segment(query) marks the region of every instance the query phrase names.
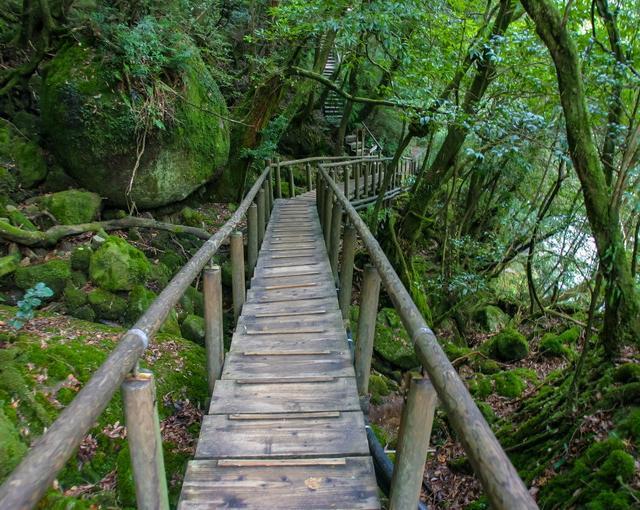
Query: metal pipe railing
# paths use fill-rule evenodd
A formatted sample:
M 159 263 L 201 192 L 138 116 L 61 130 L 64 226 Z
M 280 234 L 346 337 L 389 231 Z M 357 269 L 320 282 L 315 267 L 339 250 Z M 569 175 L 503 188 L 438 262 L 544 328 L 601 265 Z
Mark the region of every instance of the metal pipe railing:
M 382 280 L 383 285 L 413 342 L 416 353 L 438 395 L 440 401 L 468 456 L 470 462 L 481 482 L 493 508 L 498 510 L 533 509 L 537 506 L 454 368 L 429 327 L 377 241 L 348 199 L 326 169 L 326 165 L 318 165 L 319 185 L 324 186 L 324 192 L 332 197 L 323 196 L 328 205 L 334 199 L 342 205 L 342 210 L 358 234 Z M 322 227 L 330 228 L 326 221 Z M 423 459 L 420 469 L 425 468 Z M 422 406 L 413 406 L 418 410 Z

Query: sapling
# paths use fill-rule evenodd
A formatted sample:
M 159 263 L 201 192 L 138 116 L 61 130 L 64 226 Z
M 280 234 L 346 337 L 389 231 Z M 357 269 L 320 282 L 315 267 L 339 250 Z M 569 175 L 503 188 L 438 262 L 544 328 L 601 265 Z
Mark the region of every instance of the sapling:
M 34 317 L 34 312 L 42 303 L 42 298 L 47 298 L 53 296 L 53 290 L 49 288 L 44 282 L 38 282 L 37 284 L 26 291 L 22 299 L 17 303 L 18 309 L 14 318 L 9 322 L 10 326 L 16 330 L 22 329 L 23 325 Z

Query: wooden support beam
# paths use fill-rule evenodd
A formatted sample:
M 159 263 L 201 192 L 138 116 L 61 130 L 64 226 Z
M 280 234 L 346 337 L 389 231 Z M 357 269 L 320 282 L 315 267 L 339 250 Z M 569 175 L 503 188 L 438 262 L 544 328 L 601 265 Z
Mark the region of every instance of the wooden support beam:
M 306 170 L 307 190 L 309 192 L 313 190 L 313 183 L 312 179 L 311 164 L 307 162 L 305 166 Z
M 248 273 L 250 277 L 253 273 L 257 261 L 258 253 L 258 230 L 257 207 L 255 203 L 252 203 L 248 210 L 247 219 L 247 230 L 248 234 L 247 239 L 247 255 Z
M 258 237 L 258 247 L 260 248 L 264 239 L 265 230 L 266 226 L 265 205 L 265 196 L 264 189 L 261 188 L 257 196 L 257 215 Z
M 368 392 L 368 386 L 375 333 L 380 284 L 380 277 L 375 267 L 371 265 L 367 265 L 364 269 L 364 276 L 361 294 L 361 299 L 359 316 L 357 330 L 355 354 L 355 364 L 356 378 L 359 395 L 366 395 Z
M 342 254 L 340 272 L 339 297 L 339 303 L 343 319 L 346 320 L 349 318 L 349 313 L 351 302 L 353 273 L 353 269 L 357 234 L 355 229 L 350 223 L 345 226 L 342 242 Z
M 280 162 L 279 158 L 277 159 L 275 170 L 275 187 L 276 197 L 279 199 L 283 198 L 282 197 L 281 174 Z
M 205 343 L 207 363 L 207 369 L 209 393 L 212 394 L 215 382 L 221 376 L 224 359 L 223 328 L 222 294 L 221 277 L 221 267 L 216 265 L 209 269 L 205 269 L 203 281 L 204 307 L 205 331 Z
M 390 510 L 402 510 L 417 507 L 420 495 L 424 473 L 424 469 L 432 426 L 437 400 L 436 392 L 428 378 L 413 378 L 410 384 L 409 393 L 404 407 L 397 447 L 396 458 L 391 485 L 390 500 Z
M 294 167 L 289 167 L 289 198 L 294 198 L 296 195 L 295 190 L 294 171 Z
M 156 399 L 156 394 L 154 378 L 150 371 L 141 371 L 125 379 L 121 386 L 128 442 L 136 495 L 137 508 L 143 510 L 169 510 L 168 491 L 163 456 L 162 443 Z
M 324 215 L 322 223 L 325 245 L 328 254 L 330 247 L 330 241 L 331 221 L 333 205 L 333 194 L 329 188 L 327 188 L 325 193 L 323 193 L 324 203 L 323 211 Z
M 342 206 L 339 201 L 335 201 L 333 206 L 331 222 L 330 247 L 329 252 L 329 260 L 333 276 L 334 282 L 338 283 L 338 265 L 340 246 L 340 241 L 342 222 Z
M 234 320 L 237 321 L 245 301 L 245 279 L 244 256 L 244 241 L 242 232 L 236 231 L 230 235 L 230 253 L 232 269 L 232 290 L 234 314 Z

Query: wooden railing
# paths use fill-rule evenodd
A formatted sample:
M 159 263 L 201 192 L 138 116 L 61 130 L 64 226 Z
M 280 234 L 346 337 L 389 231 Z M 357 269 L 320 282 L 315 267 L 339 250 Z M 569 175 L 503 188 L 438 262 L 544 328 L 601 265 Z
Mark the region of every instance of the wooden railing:
M 274 182 L 280 188 L 280 169 L 304 166 L 307 170 L 307 188 L 312 187 L 311 164 L 345 158 L 327 158 L 318 157 L 268 164 L 246 195 L 234 214 L 198 251 L 175 276 L 133 327 L 122 336 L 117 346 L 51 426 L 36 442 L 0 488 L 0 509 L 28 509 L 36 505 L 109 403 L 117 389 L 121 387 L 138 507 L 146 509 L 168 509 L 167 489 L 155 396 L 155 385 L 152 373 L 138 368 L 140 357 L 171 311 L 191 284 L 204 270 L 203 283 L 206 328 L 205 343 L 210 392 L 221 371 L 224 358 L 222 335 L 222 298 L 220 268 L 216 266 L 205 269 L 222 244 L 230 239 L 234 309 L 236 319 L 245 297 L 244 237 L 236 228 L 243 218 L 247 216 L 247 273 L 252 274 L 274 200 Z M 290 194 L 295 195 L 296 188 L 290 171 Z
M 371 265 L 365 267 L 356 337 L 355 360 L 356 376 L 359 394 L 367 395 L 378 303 L 379 288 L 382 283 L 414 345 L 415 351 L 428 377 L 414 378 L 411 383 L 402 418 L 390 493 L 390 510 L 415 509 L 418 504 L 431 428 L 437 400 L 442 405 L 466 452 L 471 465 L 480 480 L 493 508 L 498 510 L 535 509 L 536 505 L 453 366 L 450 362 L 381 248 L 354 206 L 358 201 L 358 184 L 354 186 L 354 197 L 347 183 L 357 183 L 359 176 L 366 174 L 358 162 L 344 162 L 318 165 L 317 205 L 332 268 L 339 285 L 339 301 L 343 317 L 347 319 L 351 301 L 353 266 L 356 240 L 358 235 L 371 260 Z M 351 168 L 352 174 L 343 173 L 341 186 L 334 178 L 340 168 Z M 404 178 L 405 172 L 393 169 L 392 184 Z M 338 275 L 338 254 L 341 246 L 342 256 Z

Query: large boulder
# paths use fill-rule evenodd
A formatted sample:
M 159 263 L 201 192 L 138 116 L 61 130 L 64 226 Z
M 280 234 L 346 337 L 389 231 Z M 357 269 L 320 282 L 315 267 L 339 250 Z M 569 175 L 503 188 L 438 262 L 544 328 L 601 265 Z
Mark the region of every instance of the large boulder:
M 529 346 L 527 340 L 520 332 L 513 328 L 507 327 L 499 333 L 489 342 L 485 345 L 492 357 L 501 361 L 509 362 L 523 359 L 529 354 Z
M 210 180 L 227 162 L 229 147 L 229 129 L 223 119 L 228 113 L 220 91 L 195 48 L 188 62 L 179 73 L 179 83 L 173 86 L 177 94 L 165 93 L 161 110 L 169 113 L 146 130 L 145 147 L 138 164 L 141 119 L 137 113 L 144 99 L 138 91 L 130 90 L 114 77 L 118 74 L 104 64 L 103 55 L 91 47 L 75 44 L 62 49 L 50 63 L 45 73 L 41 97 L 43 128 L 51 148 L 65 168 L 86 189 L 100 193 L 114 204 L 124 206 L 131 202 L 140 208 L 151 208 L 182 200 L 197 188 Z M 130 196 L 126 194 L 136 167 Z
M 136 285 L 144 282 L 151 269 L 151 265 L 144 253 L 128 243 L 123 239 L 111 235 L 91 256 L 90 260 L 89 273 L 91 280 L 104 289 L 111 291 L 119 291 L 130 290 Z
M 96 219 L 100 211 L 102 199 L 98 194 L 90 192 L 72 189 L 42 196 L 39 200 L 41 207 L 45 209 L 54 216 L 59 223 L 67 225 L 72 225 L 86 223 L 90 222 Z

